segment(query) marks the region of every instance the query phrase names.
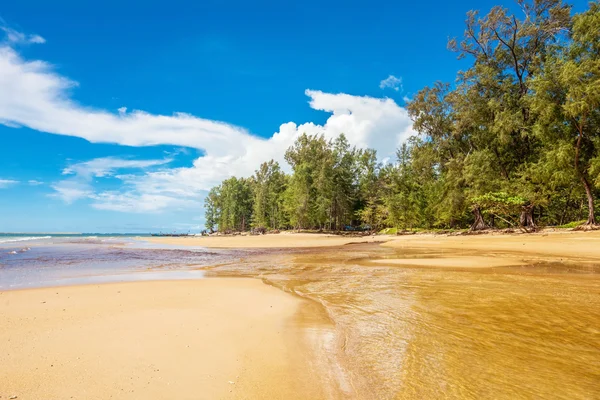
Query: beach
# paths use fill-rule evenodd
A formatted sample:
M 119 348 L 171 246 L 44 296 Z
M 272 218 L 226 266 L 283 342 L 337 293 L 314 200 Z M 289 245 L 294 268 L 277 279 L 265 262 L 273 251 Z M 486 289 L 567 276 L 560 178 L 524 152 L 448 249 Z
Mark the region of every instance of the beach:
M 192 281 L 166 281 L 87 285 L 0 292 L 0 313 L 3 317 L 0 332 L 0 398 L 37 399 L 106 399 L 110 398 L 143 399 L 244 399 L 258 398 L 289 399 L 324 398 L 324 386 L 314 360 L 318 359 L 307 342 L 304 332 L 307 326 L 315 326 L 323 322 L 313 318 L 310 323 L 302 318 L 302 309 L 306 302 L 262 283 L 258 280 L 217 278 Z
M 102 242 L 84 238 L 56 244 L 49 239 L 30 244 L 31 250 L 3 255 L 7 270 L 25 271 L 30 264 L 43 273 L 17 274 L 16 285 L 23 275 L 46 286 L 58 277 L 46 273 L 65 264 L 60 276 L 75 274 L 70 286 L 34 287 L 0 291 L 0 377 L 2 398 L 35 399 L 41 398 L 254 399 L 414 399 L 433 398 L 472 399 L 559 398 L 584 399 L 600 397 L 600 269 L 600 232 L 545 232 L 530 234 L 367 236 L 363 237 L 289 233 L 263 236 L 148 238 Z M 98 266 L 81 275 L 81 269 L 90 263 Z

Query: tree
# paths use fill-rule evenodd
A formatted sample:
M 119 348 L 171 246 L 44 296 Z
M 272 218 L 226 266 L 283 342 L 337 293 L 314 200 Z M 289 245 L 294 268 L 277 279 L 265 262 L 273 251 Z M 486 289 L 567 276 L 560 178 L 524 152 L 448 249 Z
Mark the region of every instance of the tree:
M 219 216 L 219 187 L 213 187 L 209 192 L 205 200 L 204 206 L 205 208 L 205 226 L 210 232 L 214 232 L 216 227 L 218 226 Z
M 262 227 L 274 229 L 278 229 L 286 226 L 286 221 L 283 209 L 283 194 L 286 188 L 286 176 L 281 170 L 279 164 L 272 160 L 268 162 L 261 164 L 260 168 L 255 172 L 253 179 L 253 210 L 252 223 L 253 227 Z
M 353 148 L 344 135 L 328 140 L 322 135 L 300 135 L 284 156 L 293 172 L 287 177 L 273 161 L 263 164 L 250 179 L 230 178 L 209 192 L 205 206 L 208 229 L 233 230 L 247 229 L 249 220 L 254 227 L 286 227 L 336 230 L 361 223 L 376 229 L 386 226 L 401 228 L 465 228 L 478 229 L 517 225 L 532 231 L 539 224 L 561 224 L 586 218 L 587 225 L 596 225 L 595 208 L 600 188 L 600 4 L 594 0 L 586 12 L 570 17 L 571 9 L 560 0 L 516 0 L 521 12 L 512 15 L 508 9 L 495 7 L 483 17 L 474 11 L 468 13 L 463 39 L 449 41 L 449 48 L 471 62 L 465 70 L 458 73 L 454 84 L 436 83 L 419 91 L 407 106 L 416 134 L 398 149 L 396 163 L 380 163 L 374 150 Z
M 600 34 L 598 28 L 600 21 L 600 3 L 592 2 L 588 11 L 574 17 L 571 40 L 568 46 L 555 46 L 554 51 L 548 58 L 541 73 L 535 81 L 535 93 L 532 100 L 538 114 L 537 133 L 546 140 L 551 151 L 564 154 L 572 160 L 570 164 L 576 176 L 583 186 L 587 200 L 588 210 L 586 225 L 596 225 L 594 204 L 595 198 L 592 178 L 590 173 L 597 156 L 600 134 Z

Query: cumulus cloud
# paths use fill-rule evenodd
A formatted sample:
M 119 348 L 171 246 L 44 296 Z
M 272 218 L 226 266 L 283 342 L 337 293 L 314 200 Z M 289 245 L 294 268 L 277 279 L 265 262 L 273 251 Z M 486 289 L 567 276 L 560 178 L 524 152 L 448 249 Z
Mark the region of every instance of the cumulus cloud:
M 46 42 L 44 38 L 39 35 L 29 35 L 4 26 L 0 26 L 0 30 L 4 32 L 6 41 L 11 44 L 42 44 Z
M 381 81 L 379 86 L 382 90 L 383 89 L 389 88 L 399 92 L 402 88 L 402 79 L 398 78 L 393 75 L 389 75 L 387 78 Z
M 117 113 L 83 106 L 71 99 L 70 92 L 78 84 L 55 72 L 52 66 L 42 61 L 26 61 L 11 46 L 3 46 L 0 52 L 0 123 L 10 127 L 23 126 L 39 131 L 82 138 L 94 143 L 110 143 L 133 146 L 170 145 L 201 149 L 204 155 L 196 159 L 191 167 L 154 170 L 136 174 L 114 175 L 123 182 L 122 190 L 95 193 L 90 178 L 116 174 L 117 170 L 128 168 L 143 169 L 164 164 L 163 160 L 148 160 L 136 165 L 139 161 L 102 158 L 68 166 L 62 173 L 74 176 L 52 185 L 56 195 L 69 203 L 83 197 L 93 200 L 92 205 L 97 208 L 124 211 L 156 212 L 171 207 L 196 207 L 207 190 L 229 176 L 249 176 L 263 162 L 272 158 L 281 163 L 284 169 L 288 169 L 283 158 L 285 151 L 301 133 L 321 134 L 330 139 L 344 133 L 353 145 L 375 148 L 382 160 L 394 155 L 396 147 L 412 134 L 412 124 L 406 110 L 392 100 L 306 89 L 310 107 L 328 113 L 327 121 L 323 124 L 286 122 L 269 139 L 253 135 L 243 128 L 223 122 L 205 119 L 187 114 L 158 115 L 122 107 Z
M 9 187 L 18 184 L 19 182 L 14 180 L 6 179 L 0 179 L 0 189 L 8 188 Z

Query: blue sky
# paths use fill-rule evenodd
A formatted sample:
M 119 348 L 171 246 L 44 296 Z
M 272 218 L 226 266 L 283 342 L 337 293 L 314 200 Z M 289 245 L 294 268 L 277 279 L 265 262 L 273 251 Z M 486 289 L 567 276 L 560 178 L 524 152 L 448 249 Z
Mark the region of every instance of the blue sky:
M 198 230 L 203 223 L 202 201 L 208 187 L 233 174 L 247 176 L 263 161 L 274 158 L 282 162 L 283 151 L 299 133 L 322 133 L 331 138 L 343 131 L 355 145 L 375 147 L 382 159 L 392 156 L 394 148 L 413 132 L 404 105 L 407 97 L 437 80 L 452 81 L 463 64 L 446 47 L 447 38 L 463 34 L 465 13 L 472 8 L 487 11 L 499 1 L 433 1 L 429 2 L 355 1 L 198 1 L 115 1 L 89 2 L 61 0 L 5 2 L 0 9 L 0 231 L 141 232 Z M 575 1 L 575 10 L 584 10 L 586 1 Z

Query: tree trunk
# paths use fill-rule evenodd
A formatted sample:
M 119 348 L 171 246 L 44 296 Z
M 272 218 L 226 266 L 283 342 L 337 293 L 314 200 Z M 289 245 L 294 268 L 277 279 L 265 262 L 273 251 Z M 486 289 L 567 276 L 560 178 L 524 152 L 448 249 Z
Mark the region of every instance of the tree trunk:
M 471 231 L 486 230 L 488 227 L 483 218 L 483 216 L 479 207 L 473 207 L 473 211 L 475 219 L 474 223 L 471 226 Z
M 537 227 L 534 220 L 533 215 L 534 206 L 533 205 L 529 205 L 527 206 L 523 206 L 520 218 L 520 225 L 525 228 L 530 228 L 534 231 Z
M 584 225 L 589 226 L 597 225 L 596 224 L 594 212 L 594 199 L 591 186 L 587 178 L 585 169 L 580 168 L 579 157 L 582 143 L 583 133 L 582 125 L 578 123 L 577 128 L 579 133 L 576 145 L 575 162 L 575 168 L 580 177 L 585 189 L 588 202 L 588 219 Z
M 584 185 L 586 193 L 588 204 L 588 218 L 585 224 L 589 226 L 596 225 L 595 215 L 594 211 L 594 198 L 591 186 L 587 179 L 582 174 L 581 180 Z

